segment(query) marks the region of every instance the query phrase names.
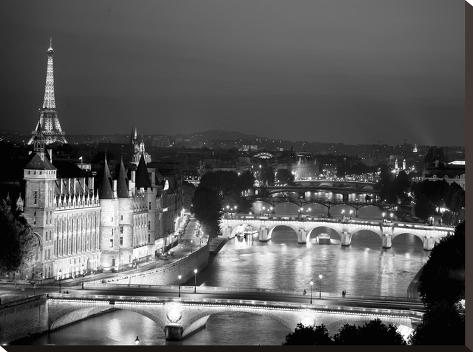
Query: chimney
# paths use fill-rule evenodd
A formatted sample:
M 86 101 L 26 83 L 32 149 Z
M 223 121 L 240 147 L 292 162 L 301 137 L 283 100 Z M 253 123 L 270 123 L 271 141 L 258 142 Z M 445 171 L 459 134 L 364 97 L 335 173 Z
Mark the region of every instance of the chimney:
M 47 149 L 47 150 L 51 164 L 53 162 L 53 158 L 52 149 Z

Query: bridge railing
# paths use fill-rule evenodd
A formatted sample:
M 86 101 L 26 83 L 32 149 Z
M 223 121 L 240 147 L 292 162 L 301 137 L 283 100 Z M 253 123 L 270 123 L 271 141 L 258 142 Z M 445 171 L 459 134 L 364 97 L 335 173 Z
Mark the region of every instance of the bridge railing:
M 296 215 L 279 216 L 269 215 L 268 216 L 252 215 L 237 214 L 223 218 L 227 220 L 263 220 L 286 221 L 311 222 L 339 223 L 356 224 L 376 226 L 387 226 L 402 227 L 423 230 L 454 231 L 454 227 L 448 226 L 439 226 L 415 223 L 395 221 L 391 221 L 387 222 L 382 219 L 376 220 L 366 220 L 358 218 L 352 219 L 317 217 L 304 216 L 300 217 Z
M 316 304 L 256 300 L 246 299 L 239 299 L 203 298 L 183 297 L 179 298 L 140 296 L 96 295 L 85 295 L 73 296 L 65 294 L 54 293 L 47 295 L 49 299 L 77 302 L 104 303 L 114 305 L 120 302 L 127 303 L 129 302 L 147 304 L 164 304 L 170 302 L 201 305 L 204 304 L 217 304 L 228 306 L 245 306 L 266 307 L 269 309 L 314 309 L 323 311 L 358 314 L 374 314 L 397 315 L 406 316 L 406 314 L 411 317 L 420 319 L 423 315 L 422 311 L 409 308 L 386 308 L 372 307 L 350 306 L 342 305 L 328 301 L 326 302 L 317 301 Z
M 308 294 L 304 295 L 302 290 L 282 290 L 259 288 L 235 288 L 211 286 L 198 286 L 197 289 L 199 293 L 265 293 L 276 296 L 279 295 L 283 295 L 301 297 L 308 297 Z M 178 285 L 145 285 L 139 284 L 135 285 L 106 283 L 95 285 L 86 283 L 85 286 L 88 289 L 112 289 L 152 289 L 162 291 L 169 291 L 176 292 L 180 289 Z M 381 300 L 395 302 L 406 302 L 419 303 L 422 301 L 416 298 L 393 296 L 385 296 L 367 295 L 357 296 L 347 293 L 345 297 L 346 300 L 356 300 L 360 299 L 367 300 Z M 319 295 L 324 299 L 338 299 L 342 298 L 341 293 L 327 292 L 321 292 L 317 291 L 314 295 L 314 299 Z M 185 286 L 181 285 L 180 288 L 182 292 L 193 292 L 195 286 Z

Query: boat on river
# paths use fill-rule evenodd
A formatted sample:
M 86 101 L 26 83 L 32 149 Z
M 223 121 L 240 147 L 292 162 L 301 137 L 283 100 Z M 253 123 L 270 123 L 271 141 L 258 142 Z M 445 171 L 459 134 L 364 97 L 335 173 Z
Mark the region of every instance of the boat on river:
M 244 239 L 251 238 L 259 232 L 255 231 L 248 231 L 246 230 L 242 232 L 239 232 L 235 235 L 240 239 Z
M 339 240 L 332 239 L 329 234 L 323 233 L 321 233 L 321 234 L 317 236 L 317 243 L 320 245 L 341 244 Z

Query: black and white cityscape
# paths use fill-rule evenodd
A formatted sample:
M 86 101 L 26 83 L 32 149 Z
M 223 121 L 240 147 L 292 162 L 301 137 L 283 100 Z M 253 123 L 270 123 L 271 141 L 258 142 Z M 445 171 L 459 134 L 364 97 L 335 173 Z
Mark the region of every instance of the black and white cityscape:
M 13 345 L 464 345 L 465 338 L 465 170 L 464 125 L 465 9 L 463 1 L 424 0 L 250 1 L 84 1 L 44 0 L 40 2 L 4 1 L 0 4 L 1 71 L 0 188 L 0 344 Z

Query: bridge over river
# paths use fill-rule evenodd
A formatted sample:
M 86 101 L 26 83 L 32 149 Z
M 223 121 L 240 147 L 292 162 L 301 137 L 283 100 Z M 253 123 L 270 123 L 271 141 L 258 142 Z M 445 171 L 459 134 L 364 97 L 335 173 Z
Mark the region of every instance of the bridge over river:
M 183 339 L 205 326 L 209 316 L 224 312 L 243 312 L 271 317 L 279 321 L 291 331 L 299 322 L 306 325 L 325 324 L 332 334 L 345 323 L 358 324 L 377 318 L 384 322 L 411 328 L 422 319 L 423 306 L 419 300 L 384 297 L 338 297 L 327 294 L 313 299 L 291 291 L 282 291 L 255 289 L 240 290 L 219 287 L 169 286 L 87 285 L 84 290 L 71 289 L 68 294 L 52 292 L 5 304 L 0 307 L 1 320 L 0 331 L 2 341 L 12 341 L 28 334 L 51 331 L 97 315 L 119 310 L 127 310 L 146 316 L 164 330 L 166 339 L 173 340 Z
M 350 246 L 352 237 L 361 231 L 369 231 L 378 235 L 382 240 L 382 248 L 391 248 L 393 239 L 398 236 L 404 234 L 411 234 L 421 239 L 425 250 L 431 250 L 440 239 L 450 234 L 454 234 L 454 228 L 445 226 L 434 226 L 415 223 L 401 222 L 391 222 L 356 219 L 336 219 L 309 217 L 302 218 L 285 216 L 260 216 L 237 214 L 236 215 L 223 217 L 220 223 L 220 228 L 222 233 L 225 237 L 232 238 L 237 234 L 245 231 L 248 227 L 257 232 L 259 241 L 267 241 L 271 239 L 272 232 L 279 226 L 286 226 L 292 228 L 297 235 L 298 243 L 310 243 L 310 238 L 312 233 L 315 229 L 323 227 L 331 229 L 340 235 L 340 242 L 342 246 Z

